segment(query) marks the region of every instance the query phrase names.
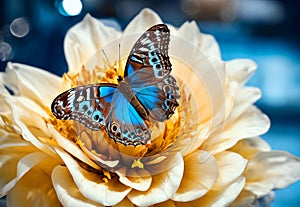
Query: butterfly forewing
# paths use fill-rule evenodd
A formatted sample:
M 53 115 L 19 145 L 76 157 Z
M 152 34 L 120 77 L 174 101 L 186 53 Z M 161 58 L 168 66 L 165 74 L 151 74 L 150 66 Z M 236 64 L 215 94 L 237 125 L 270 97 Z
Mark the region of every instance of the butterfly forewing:
M 167 26 L 163 24 L 159 24 L 152 27 L 145 32 L 137 41 L 133 47 L 128 58 L 126 63 L 124 77 L 132 78 L 131 82 L 148 81 L 156 81 L 168 75 L 171 71 L 171 64 L 168 55 L 168 47 L 170 39 L 170 32 Z M 143 69 L 143 74 L 142 79 L 136 78 L 130 75 Z
M 178 104 L 178 100 L 180 96 L 179 88 L 175 78 L 170 75 L 172 68 L 168 54 L 168 48 L 170 40 L 170 32 L 166 25 L 160 24 L 152 27 L 145 32 L 136 42 L 128 58 L 125 70 L 125 81 L 127 81 L 131 87 L 134 93 L 140 102 L 148 111 L 151 118 L 157 121 L 165 121 L 173 115 Z
M 103 129 L 106 125 L 107 115 L 109 112 L 113 94 L 116 89 L 116 85 L 112 84 L 91 84 L 93 85 L 88 85 L 76 87 L 68 90 L 64 92 L 55 98 L 51 105 L 52 112 L 58 119 L 67 120 L 74 120 L 79 122 L 84 125 L 88 128 L 94 130 L 98 130 Z

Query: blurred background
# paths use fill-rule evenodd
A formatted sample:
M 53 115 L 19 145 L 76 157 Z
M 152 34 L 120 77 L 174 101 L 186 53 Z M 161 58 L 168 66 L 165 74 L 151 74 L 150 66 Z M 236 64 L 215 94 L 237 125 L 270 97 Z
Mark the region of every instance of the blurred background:
M 149 7 L 158 13 L 165 22 L 178 26 L 188 20 L 196 20 L 202 32 L 214 35 L 220 46 L 224 61 L 236 58 L 250 58 L 257 62 L 258 68 L 256 73 L 247 84 L 261 88 L 264 97 L 256 104 L 271 118 L 272 124 L 270 132 L 262 137 L 269 142 L 273 149 L 285 150 L 300 157 L 300 27 L 300 1 L 296 0 L 164 0 L 46 0 L 0 0 L 0 71 L 4 71 L 7 62 L 11 61 L 23 63 L 38 67 L 60 75 L 68 70 L 63 51 L 63 39 L 67 30 L 82 19 L 87 12 L 98 18 L 116 20 L 120 25 L 114 25 L 123 29 L 132 18 L 144 7 Z M 300 183 L 298 182 L 285 189 L 276 191 L 276 197 L 271 206 L 278 207 L 284 206 L 295 207 L 300 206 Z

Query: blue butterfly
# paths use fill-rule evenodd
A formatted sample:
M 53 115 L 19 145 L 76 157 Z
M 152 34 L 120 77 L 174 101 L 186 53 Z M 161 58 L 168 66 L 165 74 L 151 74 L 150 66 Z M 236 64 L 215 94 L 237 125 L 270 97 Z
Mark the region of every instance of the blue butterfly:
M 158 24 L 148 29 L 137 41 L 133 47 L 127 60 L 124 72 L 124 79 L 119 75 L 118 84 L 106 83 L 93 84 L 75 87 L 68 90 L 57 96 L 52 103 L 51 108 L 55 117 L 62 120 L 75 120 L 92 130 L 105 130 L 110 138 L 125 145 L 144 145 L 148 143 L 151 138 L 150 121 L 155 121 L 162 122 L 170 118 L 174 113 L 179 101 L 180 93 L 176 80 L 170 73 L 172 69 L 168 54 L 168 49 L 170 38 L 170 32 L 167 26 L 163 24 Z

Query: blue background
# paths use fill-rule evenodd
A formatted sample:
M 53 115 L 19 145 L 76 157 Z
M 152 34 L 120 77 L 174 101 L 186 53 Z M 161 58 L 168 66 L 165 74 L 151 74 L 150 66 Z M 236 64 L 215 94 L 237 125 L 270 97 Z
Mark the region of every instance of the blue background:
M 118 21 L 122 29 L 142 8 L 147 7 L 154 9 L 162 17 L 163 21 L 179 26 L 186 20 L 195 19 L 202 31 L 206 33 L 213 34 L 219 43 L 224 61 L 236 58 L 251 58 L 259 65 L 256 73 L 250 80 L 248 85 L 257 86 L 262 90 L 263 98 L 256 103 L 270 118 L 272 122 L 271 130 L 263 136 L 274 149 L 284 150 L 300 157 L 300 115 L 300 29 L 299 24 L 300 16 L 299 12 L 300 6 L 300 1 L 294 0 L 239 0 L 235 1 L 221 0 L 169 0 L 165 1 L 159 0 L 127 0 L 121 1 L 115 0 L 111 1 L 101 0 L 82 0 L 83 8 L 79 15 L 69 16 L 62 6 L 62 0 L 1 0 L 0 5 L 0 42 L 6 42 L 12 50 L 10 54 L 6 54 L 5 49 L 0 47 L 0 71 L 4 71 L 7 61 L 19 62 L 42 68 L 59 75 L 67 71 L 67 66 L 63 51 L 63 41 L 66 31 L 73 25 L 82 19 L 87 12 L 98 18 L 108 18 Z M 295 207 L 300 206 L 300 183 L 298 182 L 285 189 L 277 190 L 275 200 L 271 206 L 277 207 L 284 206 Z M 10 30 L 10 25 L 14 19 L 24 16 L 29 25 L 29 33 L 23 37 L 15 37 Z

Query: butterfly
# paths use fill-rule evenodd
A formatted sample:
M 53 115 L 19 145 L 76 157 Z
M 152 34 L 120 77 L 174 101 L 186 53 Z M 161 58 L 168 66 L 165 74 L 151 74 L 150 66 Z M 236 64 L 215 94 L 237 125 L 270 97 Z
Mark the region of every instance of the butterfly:
M 117 142 L 127 145 L 144 145 L 148 143 L 151 138 L 151 131 L 150 126 L 151 121 L 163 122 L 172 116 L 179 105 L 180 91 L 176 79 L 170 75 L 172 67 L 168 54 L 168 50 L 170 39 L 170 32 L 167 26 L 163 24 L 159 24 L 153 26 L 146 31 L 141 36 L 135 43 L 128 57 L 125 67 L 123 77 L 119 76 L 118 80 L 118 84 L 108 83 L 102 83 L 85 85 L 72 88 L 58 95 L 53 101 L 51 107 L 52 112 L 55 117 L 62 120 L 74 120 L 82 124 L 89 129 L 94 130 L 105 130 L 108 136 Z

